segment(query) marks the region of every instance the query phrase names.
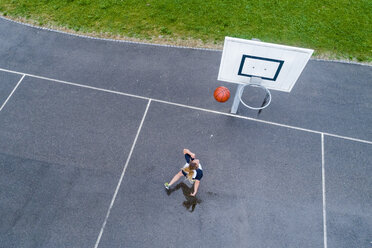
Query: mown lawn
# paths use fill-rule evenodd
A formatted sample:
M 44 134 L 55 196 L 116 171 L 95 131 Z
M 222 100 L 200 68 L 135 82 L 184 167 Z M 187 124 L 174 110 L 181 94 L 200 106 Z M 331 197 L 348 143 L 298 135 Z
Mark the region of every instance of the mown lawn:
M 145 40 L 164 39 L 164 42 L 171 40 L 184 40 L 186 44 L 190 40 L 201 40 L 203 46 L 213 45 L 222 46 L 224 36 L 231 36 L 249 39 L 257 38 L 263 41 L 316 49 L 315 56 L 321 56 L 333 59 L 343 59 L 372 62 L 372 0 L 255 0 L 131 0 L 0 0 L 0 12 L 5 16 L 24 19 L 42 25 L 52 25 L 56 27 L 67 28 L 78 32 L 98 35 L 108 35 L 126 37 L 132 37 Z

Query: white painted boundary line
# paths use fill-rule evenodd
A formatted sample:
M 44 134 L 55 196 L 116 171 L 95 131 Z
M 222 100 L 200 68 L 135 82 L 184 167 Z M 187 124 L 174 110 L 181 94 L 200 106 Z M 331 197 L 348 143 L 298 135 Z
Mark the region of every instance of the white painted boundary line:
M 34 75 L 30 74 L 13 71 L 0 68 L 0 71 L 8 72 L 11 73 L 24 75 L 30 77 L 46 80 L 64 84 L 66 84 L 83 88 L 87 88 L 89 89 L 101 91 L 115 94 L 128 96 L 142 99 L 149 100 L 150 98 L 121 92 L 104 89 L 86 85 L 78 84 L 66 81 L 49 78 L 41 76 Z
M 363 140 L 350 137 L 343 136 L 334 134 L 326 133 L 327 132 L 322 132 L 324 135 L 337 138 L 345 139 L 347 140 L 359 142 L 368 144 L 372 144 L 372 141 Z
M 21 83 L 25 76 L 25 74 L 23 74 L 23 75 L 17 84 L 8 97 L 3 104 L 0 109 L 0 113 L 4 107 L 15 91 L 18 87 L 20 83 Z
M 96 242 L 94 248 L 97 248 L 100 242 L 100 240 L 101 238 L 109 216 L 114 203 L 119 189 L 121 185 L 123 178 L 127 168 L 133 151 L 135 146 L 140 132 L 146 116 L 151 102 L 151 99 L 149 99 L 147 106 L 140 124 L 136 135 L 129 154 L 124 167 L 122 173 L 115 191 L 112 199 L 107 213 L 103 223 L 99 234 Z
M 71 85 L 79 87 L 91 89 L 100 91 L 110 93 L 132 97 L 147 100 L 153 100 L 151 101 L 182 107 L 202 111 L 221 115 L 230 116 L 236 118 L 244 119 L 271 125 L 283 127 L 296 130 L 318 134 L 322 134 L 333 137 L 354 141 L 363 143 L 372 144 L 372 141 L 365 140 L 344 136 L 323 132 L 299 127 L 262 120 L 249 117 L 241 116 L 229 113 L 226 113 L 213 110 L 206 109 L 198 107 L 192 106 L 161 100 L 125 93 L 96 87 L 79 84 L 61 80 L 54 79 L 46 77 L 9 70 L 0 68 L 0 71 L 23 75 L 35 78 L 51 81 L 64 84 Z
M 326 212 L 326 199 L 325 180 L 325 169 L 324 150 L 324 134 L 321 134 L 321 145 L 322 163 L 322 186 L 323 212 L 323 223 L 324 241 L 324 248 L 327 248 L 327 231 Z

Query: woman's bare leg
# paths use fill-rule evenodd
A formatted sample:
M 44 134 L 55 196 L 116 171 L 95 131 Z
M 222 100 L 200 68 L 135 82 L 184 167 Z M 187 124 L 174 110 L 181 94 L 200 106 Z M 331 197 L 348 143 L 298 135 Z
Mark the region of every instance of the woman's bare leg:
M 169 185 L 170 186 L 179 180 L 183 175 L 181 171 L 175 175 L 170 182 Z

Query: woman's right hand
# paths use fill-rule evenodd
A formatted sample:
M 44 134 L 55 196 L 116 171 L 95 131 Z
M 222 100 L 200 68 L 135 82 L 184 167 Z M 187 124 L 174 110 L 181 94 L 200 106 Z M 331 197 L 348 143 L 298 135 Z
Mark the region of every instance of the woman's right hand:
M 183 150 L 184 154 L 188 154 L 192 157 L 191 158 L 195 159 L 195 154 L 193 153 L 188 149 L 185 149 Z

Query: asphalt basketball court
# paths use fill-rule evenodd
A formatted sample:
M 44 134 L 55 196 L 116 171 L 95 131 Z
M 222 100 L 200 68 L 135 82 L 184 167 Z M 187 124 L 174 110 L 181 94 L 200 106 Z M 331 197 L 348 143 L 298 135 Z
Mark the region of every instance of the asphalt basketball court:
M 372 107 L 371 66 L 310 60 L 291 94 L 272 91 L 273 103 L 257 117 L 257 113 L 240 106 L 237 115 L 229 114 L 231 102 L 217 103 L 213 98 L 213 90 L 220 85 L 227 86 L 233 93 L 236 87 L 227 83 L 215 84 L 222 51 L 191 49 L 116 42 L 83 38 L 29 27 L 4 20 L 0 20 L 0 213 L 0 247 L 363 247 L 369 247 L 372 240 L 371 189 Z M 188 186 L 182 182 L 168 195 L 163 186 L 184 164 L 183 147 L 197 153 L 205 172 L 196 199 L 188 197 Z

